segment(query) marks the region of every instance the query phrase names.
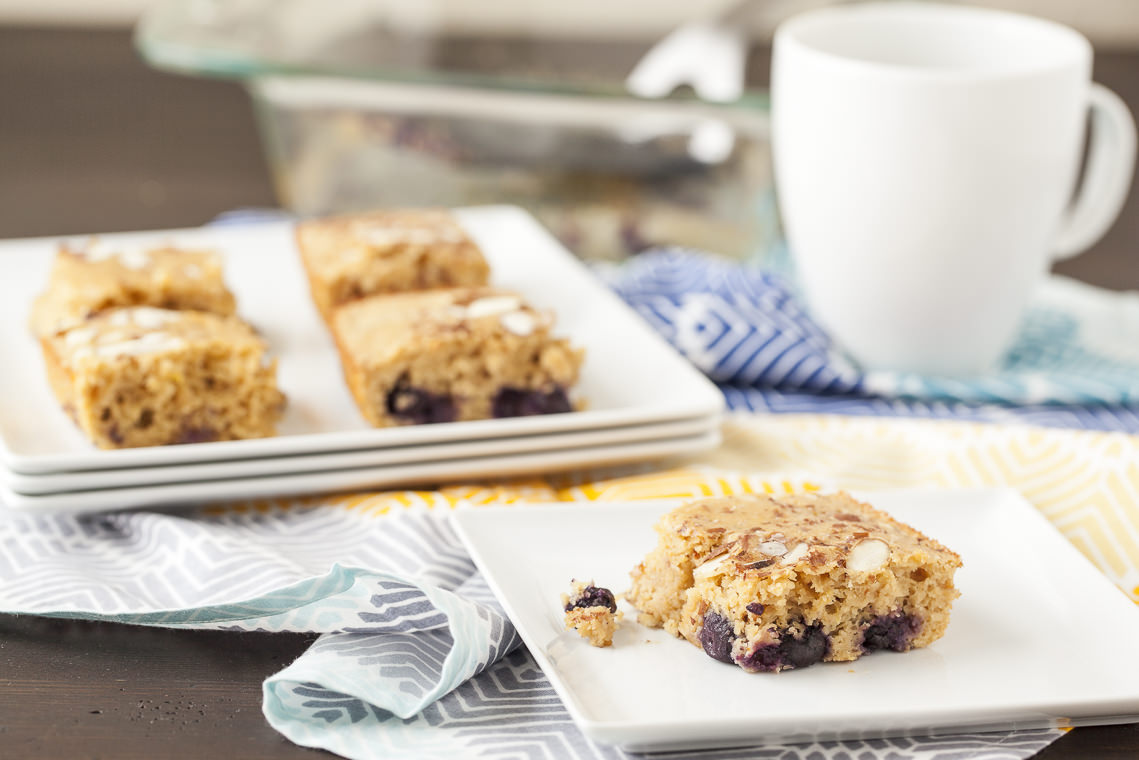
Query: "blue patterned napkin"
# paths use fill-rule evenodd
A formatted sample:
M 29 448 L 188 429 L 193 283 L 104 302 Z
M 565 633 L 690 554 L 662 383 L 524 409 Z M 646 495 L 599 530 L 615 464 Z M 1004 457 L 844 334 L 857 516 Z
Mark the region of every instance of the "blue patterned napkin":
M 681 250 L 660 250 L 642 254 L 622 267 L 599 270 L 612 286 L 684 355 L 717 382 L 733 388 L 755 388 L 849 400 L 855 396 L 923 401 L 1029 405 L 1053 404 L 1088 405 L 1139 405 L 1139 294 L 1111 292 L 1054 275 L 1045 282 L 1027 314 L 1016 342 L 994 374 L 966 379 L 885 372 L 862 372 L 836 350 L 826 334 L 811 320 L 786 277 L 709 255 Z

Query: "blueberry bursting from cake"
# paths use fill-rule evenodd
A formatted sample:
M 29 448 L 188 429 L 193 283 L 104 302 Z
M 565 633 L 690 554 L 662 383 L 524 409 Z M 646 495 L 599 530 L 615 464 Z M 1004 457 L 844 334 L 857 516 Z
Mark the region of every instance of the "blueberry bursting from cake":
M 754 672 L 777 672 L 829 661 L 852 661 L 877 650 L 905 651 L 931 644 L 945 633 L 953 600 L 958 596 L 952 578 L 961 561 L 956 553 L 880 511 L 841 493 L 832 495 L 744 496 L 693 501 L 665 515 L 656 527 L 660 542 L 632 572 L 633 585 L 625 598 L 640 611 L 641 623 L 662 628 L 699 646 L 709 657 Z

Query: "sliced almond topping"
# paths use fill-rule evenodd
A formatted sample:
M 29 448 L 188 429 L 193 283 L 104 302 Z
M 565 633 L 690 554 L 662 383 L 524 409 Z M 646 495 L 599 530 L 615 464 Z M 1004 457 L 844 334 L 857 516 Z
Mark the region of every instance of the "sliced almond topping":
M 64 341 L 68 347 L 90 344 L 96 336 L 96 332 L 94 328 L 88 327 L 78 327 L 69 331 L 65 334 Z
M 496 315 L 516 311 L 522 307 L 521 299 L 513 295 L 498 295 L 496 296 L 488 296 L 474 300 L 466 308 L 468 318 L 477 318 Z
M 709 560 L 700 565 L 693 570 L 694 579 L 701 580 L 723 574 L 726 570 L 725 566 L 731 558 L 729 554 L 725 553 Z
M 161 309 L 150 307 L 137 307 L 130 310 L 130 320 L 136 325 L 148 329 L 155 329 L 166 325 L 177 320 L 177 315 L 168 310 Z
M 807 554 L 809 550 L 809 546 L 805 543 L 800 543 L 783 556 L 781 564 L 787 565 L 796 562 Z
M 519 336 L 524 337 L 533 333 L 537 325 L 536 321 L 532 315 L 524 311 L 511 311 L 502 314 L 499 318 L 501 324 L 507 331 Z
M 860 542 L 851 549 L 848 555 L 846 564 L 848 569 L 853 572 L 870 572 L 875 571 L 883 567 L 889 559 L 890 548 L 884 541 L 877 539 L 868 539 Z
M 768 556 L 784 556 L 787 552 L 787 547 L 781 541 L 766 541 L 758 545 L 758 551 Z
M 117 249 L 100 239 L 92 239 L 85 247 L 77 252 L 77 254 L 89 261 L 101 261 L 115 257 L 118 253 Z
M 118 342 L 100 345 L 95 348 L 95 354 L 101 357 L 110 357 L 148 354 L 176 350 L 182 347 L 185 343 L 182 339 L 163 333 L 147 333 L 135 339 L 129 339 Z
M 140 270 L 145 268 L 149 265 L 150 261 L 149 253 L 144 249 L 127 249 L 118 254 L 119 261 L 124 267 L 134 270 Z

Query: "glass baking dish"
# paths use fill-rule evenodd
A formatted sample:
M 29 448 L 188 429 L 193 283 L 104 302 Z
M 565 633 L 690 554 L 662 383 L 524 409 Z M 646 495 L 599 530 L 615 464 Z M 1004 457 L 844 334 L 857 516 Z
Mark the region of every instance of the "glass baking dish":
M 700 102 L 689 91 L 661 100 L 638 99 L 625 91 L 624 78 L 643 52 L 684 15 L 654 13 L 655 2 L 630 2 L 615 11 L 598 0 L 584 0 L 570 7 L 547 0 L 501 0 L 484 3 L 441 0 L 167 0 L 151 7 L 137 25 L 136 44 L 145 60 L 155 67 L 195 75 L 243 80 L 252 95 L 273 179 L 283 207 L 304 216 L 389 206 L 518 204 L 534 212 L 572 251 L 587 259 L 619 259 L 656 244 L 690 246 L 748 259 L 764 256 L 778 238 L 768 145 L 768 114 L 766 92 L 751 87 L 739 101 L 726 105 Z

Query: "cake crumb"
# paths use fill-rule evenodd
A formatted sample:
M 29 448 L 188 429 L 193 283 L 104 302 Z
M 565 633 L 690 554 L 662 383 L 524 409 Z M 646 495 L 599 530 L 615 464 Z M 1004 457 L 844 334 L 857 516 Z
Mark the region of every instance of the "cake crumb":
M 623 617 L 623 613 L 617 610 L 615 597 L 609 589 L 596 586 L 593 581 L 587 582 L 572 580 L 569 594 L 563 594 L 561 598 L 565 615 L 565 626 L 567 630 L 575 630 L 594 647 L 606 647 L 611 646 L 614 633 Z

